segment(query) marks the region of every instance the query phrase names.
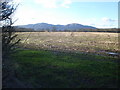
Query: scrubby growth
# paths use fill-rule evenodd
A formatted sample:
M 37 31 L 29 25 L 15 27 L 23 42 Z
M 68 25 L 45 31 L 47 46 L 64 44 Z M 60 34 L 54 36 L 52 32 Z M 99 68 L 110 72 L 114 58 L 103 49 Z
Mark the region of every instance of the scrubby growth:
M 9 0 L 1 0 L 0 3 L 0 21 L 2 29 L 2 62 L 3 76 L 2 74 L 3 78 L 3 81 L 5 81 L 6 78 L 11 75 L 13 71 L 12 68 L 13 70 L 12 65 L 13 63 L 11 59 L 10 60 L 10 56 L 15 50 L 15 48 L 16 44 L 21 40 L 19 39 L 16 40 L 17 34 L 14 34 L 15 29 L 14 28 L 12 25 L 14 24 L 12 20 L 11 14 L 12 15 L 16 9 L 17 6 L 11 4 L 9 3 L 13 1 Z M 4 84 L 4 82 L 2 83 Z

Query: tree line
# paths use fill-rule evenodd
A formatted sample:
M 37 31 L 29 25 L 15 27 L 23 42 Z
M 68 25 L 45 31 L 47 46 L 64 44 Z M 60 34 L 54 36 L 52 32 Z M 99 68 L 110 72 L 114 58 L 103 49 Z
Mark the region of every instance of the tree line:
M 70 30 L 56 30 L 42 29 L 37 30 L 26 28 L 17 28 L 16 27 L 15 32 L 107 32 L 116 33 L 120 33 L 120 29 L 115 28 L 107 29 L 84 29 Z

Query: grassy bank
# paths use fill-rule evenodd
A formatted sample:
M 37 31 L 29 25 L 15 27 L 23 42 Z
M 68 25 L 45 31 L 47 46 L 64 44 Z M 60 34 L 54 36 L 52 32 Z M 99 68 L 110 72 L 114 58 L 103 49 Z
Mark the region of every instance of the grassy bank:
M 74 87 L 75 88 L 80 88 L 80 87 L 84 88 L 107 87 L 117 87 L 117 83 L 118 77 L 117 79 L 118 71 L 118 64 L 115 62 L 113 62 L 117 60 L 116 59 L 112 57 L 100 56 L 96 55 L 82 54 L 68 53 L 64 53 L 52 51 L 46 51 L 40 50 L 42 51 L 28 50 L 22 50 L 12 56 L 14 58 L 15 62 L 15 66 L 17 77 L 21 80 L 25 82 L 29 83 L 33 85 L 33 87 L 52 88 L 61 87 L 70 88 Z

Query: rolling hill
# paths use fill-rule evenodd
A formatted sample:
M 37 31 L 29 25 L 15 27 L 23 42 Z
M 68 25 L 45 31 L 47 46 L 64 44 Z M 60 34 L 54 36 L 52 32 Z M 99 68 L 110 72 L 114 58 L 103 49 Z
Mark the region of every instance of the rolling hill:
M 70 31 L 82 29 L 98 29 L 95 27 L 89 26 L 76 23 L 69 24 L 65 25 L 56 25 L 45 23 L 39 23 L 35 24 L 32 24 L 17 26 L 21 28 L 25 28 L 34 29 L 36 31 L 41 31 L 42 29 L 42 31 L 46 30 L 53 31 L 60 31 L 69 30 Z

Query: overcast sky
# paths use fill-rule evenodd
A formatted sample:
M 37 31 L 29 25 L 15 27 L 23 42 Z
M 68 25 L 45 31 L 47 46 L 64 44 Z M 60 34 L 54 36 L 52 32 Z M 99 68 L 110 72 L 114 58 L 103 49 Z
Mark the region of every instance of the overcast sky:
M 60 24 L 64 25 L 72 23 L 77 23 L 85 25 L 89 25 L 94 26 L 98 28 L 117 28 L 118 26 L 118 0 L 82 0 L 15 0 L 20 3 L 19 7 L 18 7 L 14 17 L 16 19 L 18 19 L 15 24 L 16 25 L 22 25 L 38 23 L 44 23 L 55 24 Z M 105 1 L 107 2 L 104 2 Z

